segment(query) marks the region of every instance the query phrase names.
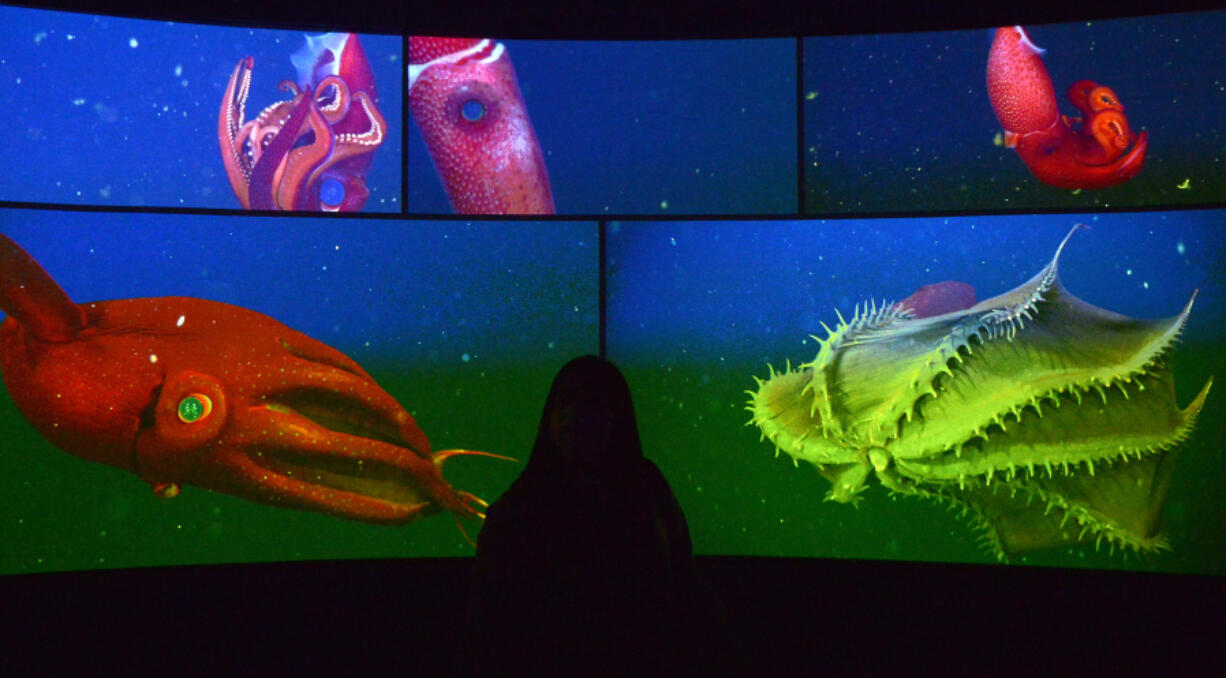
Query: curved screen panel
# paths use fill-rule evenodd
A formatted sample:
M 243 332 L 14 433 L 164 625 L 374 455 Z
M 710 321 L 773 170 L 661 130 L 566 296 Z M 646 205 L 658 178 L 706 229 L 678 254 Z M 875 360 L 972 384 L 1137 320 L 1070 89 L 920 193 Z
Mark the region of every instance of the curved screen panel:
M 1218 203 L 1226 193 L 1226 177 L 1217 167 L 1222 138 L 1217 120 L 1226 52 L 1215 36 L 1226 22 L 1226 13 L 1204 13 L 1021 27 L 985 30 L 808 38 L 804 40 L 805 212 L 812 214 L 1068 208 L 1081 209 Z
M 8 573 L 175 564 L 369 557 L 469 555 L 481 505 L 460 492 L 493 501 L 515 477 L 535 434 L 541 406 L 552 375 L 570 356 L 597 351 L 596 226 L 582 223 L 486 224 L 368 221 L 246 220 L 232 217 L 7 211 L 3 215 L 5 280 L 4 381 L 0 418 L 5 424 L 3 549 L 0 570 Z M 85 326 L 63 338 L 53 329 L 60 304 L 13 248 L 21 247 L 85 313 Z M 458 448 L 516 458 L 511 460 L 444 452 Z M 464 528 L 446 516 L 454 510 Z
M 790 214 L 797 210 L 796 177 L 795 41 L 787 40 L 617 42 L 507 41 L 410 36 L 410 92 L 409 209 L 412 214 L 550 212 L 591 215 Z M 540 162 L 514 161 L 516 145 L 539 145 Z M 517 194 L 531 173 L 531 183 L 545 183 L 533 200 Z
M 610 229 L 609 356 L 624 368 L 636 393 L 644 442 L 673 482 L 700 551 L 707 553 L 1013 563 L 1221 574 L 1222 531 L 1214 518 L 1223 471 L 1214 449 L 1221 435 L 1222 403 L 1208 383 L 1221 371 L 1224 322 L 1222 211 L 1195 212 L 730 223 L 718 222 L 622 223 Z M 1166 318 L 1147 324 L 1133 318 Z
M 876 660 L 907 666 L 1006 657 L 1051 665 L 1123 639 L 1147 642 L 1181 658 L 1223 605 L 1226 373 L 1226 45 L 1221 0 L 1109 3 L 310 3 L 274 1 L 162 5 L 141 0 L 6 0 L 60 11 L 0 6 L 0 600 L 24 637 L 15 644 L 98 667 L 163 650 L 172 664 L 494 675 L 607 642 L 608 664 L 669 655 L 659 674 L 872 673 Z M 1144 642 L 1124 642 L 1129 663 L 1145 660 Z
M 75 205 L 320 211 L 338 207 L 346 211 L 399 212 L 401 208 L 401 128 L 403 55 L 399 36 L 363 35 L 352 41 L 305 41 L 303 33 L 181 24 L 0 7 L 0 18 L 8 28 L 0 40 L 0 77 L 8 84 L 2 97 L 8 121 L 0 135 L 0 142 L 12 157 L 40 159 L 0 178 L 0 200 Z M 331 71 L 312 62 L 342 65 L 343 89 L 323 81 Z M 293 133 L 274 146 L 272 139 L 292 119 Z M 297 93 L 312 86 L 315 106 Z M 290 60 L 299 51 L 304 76 Z M 281 81 L 293 83 L 293 90 L 277 87 Z M 254 202 L 248 190 L 254 173 Z

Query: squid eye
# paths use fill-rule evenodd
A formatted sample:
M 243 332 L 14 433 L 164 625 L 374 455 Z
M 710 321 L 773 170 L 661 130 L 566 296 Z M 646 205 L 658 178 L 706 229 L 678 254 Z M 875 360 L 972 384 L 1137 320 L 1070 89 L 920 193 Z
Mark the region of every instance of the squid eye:
M 193 423 L 205 418 L 209 415 L 212 409 L 212 403 L 210 398 L 204 394 L 194 393 L 183 398 L 180 402 L 177 409 L 177 413 L 180 420 L 186 423 Z
M 463 103 L 460 112 L 464 119 L 470 122 L 476 122 L 485 116 L 485 106 L 479 101 L 473 99 Z

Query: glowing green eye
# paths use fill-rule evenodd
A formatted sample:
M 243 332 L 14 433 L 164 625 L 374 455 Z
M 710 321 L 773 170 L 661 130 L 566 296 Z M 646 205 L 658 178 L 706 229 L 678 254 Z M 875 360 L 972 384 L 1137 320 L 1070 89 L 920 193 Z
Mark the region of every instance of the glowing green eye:
M 177 413 L 180 420 L 186 423 L 193 423 L 207 417 L 211 411 L 212 407 L 211 399 L 204 394 L 194 393 L 183 398 L 180 402 L 177 409 Z

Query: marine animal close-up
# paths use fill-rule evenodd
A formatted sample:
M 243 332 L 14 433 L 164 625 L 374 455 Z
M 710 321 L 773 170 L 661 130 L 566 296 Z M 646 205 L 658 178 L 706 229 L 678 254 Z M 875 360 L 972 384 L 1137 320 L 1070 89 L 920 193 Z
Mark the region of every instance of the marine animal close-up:
M 348 212 L 361 210 L 371 194 L 364 181 L 374 155 L 384 139 L 388 124 L 378 107 L 378 96 L 372 70 L 357 35 L 346 33 L 333 33 L 307 37 L 304 45 L 290 57 L 298 73 L 298 81 L 283 80 L 279 87 L 293 95 L 293 99 L 269 105 L 249 121 L 245 118 L 255 60 L 249 56 L 238 61 L 225 89 L 218 117 L 218 137 L 222 159 L 231 187 L 243 209 Z
M 482 517 L 480 498 L 452 487 L 440 473 L 444 460 L 457 455 L 498 456 L 470 450 L 434 451 L 411 415 L 348 356 L 261 313 L 225 303 L 185 297 L 134 298 L 76 304 L 24 249 L 0 234 L 0 307 L 7 315 L 0 327 L 0 374 L 17 409 L 46 440 L 74 456 L 134 472 L 165 498 L 179 494 L 181 484 L 189 484 L 275 506 L 311 510 L 368 523 L 402 524 L 445 509 L 459 517 Z
M 554 214 L 555 208 L 543 154 L 525 104 L 508 51 L 503 43 L 488 39 L 409 36 L 408 88 L 411 114 L 417 124 L 454 211 L 461 214 Z
M 856 504 L 872 475 L 891 492 L 931 499 L 963 511 L 982 532 L 987 548 L 999 559 L 1059 545 L 1095 544 L 1151 553 L 1169 547 L 1161 532 L 1162 514 L 1181 444 L 1190 434 L 1212 384 L 1211 376 L 1185 408 L 1177 405 L 1170 353 L 1190 314 L 1195 292 L 1178 315 L 1158 320 L 1135 319 L 1091 305 L 1065 290 L 1058 273 L 1059 258 L 1080 224 L 1065 236 L 1048 265 L 1020 287 L 977 303 L 968 284 L 951 282 L 928 285 L 901 303 L 865 303 L 817 340 L 821 349 L 812 361 L 770 373 L 750 395 L 751 423 L 781 452 L 814 465 L 833 485 L 827 499 Z
M 1055 88 L 1041 57 L 1044 51 L 1033 44 L 1023 26 L 997 28 L 987 63 L 986 84 L 992 108 L 1004 131 L 1004 145 L 1015 150 L 1036 178 L 1046 184 L 1067 189 L 1100 189 L 1119 185 L 1135 177 L 1143 167 L 1148 141 L 1148 132 L 1133 133 L 1124 114 L 1124 106 L 1113 89 L 1090 80 L 1080 80 L 1070 86 L 1066 95 L 1082 115 L 1074 118 L 1060 114 Z

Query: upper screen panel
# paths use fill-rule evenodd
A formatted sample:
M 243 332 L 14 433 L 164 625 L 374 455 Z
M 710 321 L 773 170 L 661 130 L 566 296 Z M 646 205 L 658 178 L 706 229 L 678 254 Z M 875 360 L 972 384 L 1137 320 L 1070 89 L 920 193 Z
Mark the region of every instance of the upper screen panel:
M 415 213 L 638 215 L 697 214 L 789 214 L 797 212 L 796 42 L 792 40 L 649 42 L 571 42 L 507 41 L 410 37 L 410 84 L 409 211 Z
M 1226 46 L 1219 37 L 1226 26 L 1226 13 L 1202 13 L 989 30 L 804 39 L 805 212 L 812 213 L 858 213 L 1212 204 L 1226 198 L 1226 175 L 1221 168 L 1221 150 L 1226 142 L 1220 111 L 1226 106 Z
M 0 39 L 0 81 L 6 83 L 0 98 L 7 113 L 0 140 L 10 158 L 26 159 L 19 169 L 0 176 L 0 199 L 61 204 L 322 211 L 401 211 L 402 40 L 396 36 L 333 34 L 305 39 L 303 33 L 178 24 L 0 7 L 0 20 L 7 27 Z M 297 52 L 303 75 L 291 60 Z

